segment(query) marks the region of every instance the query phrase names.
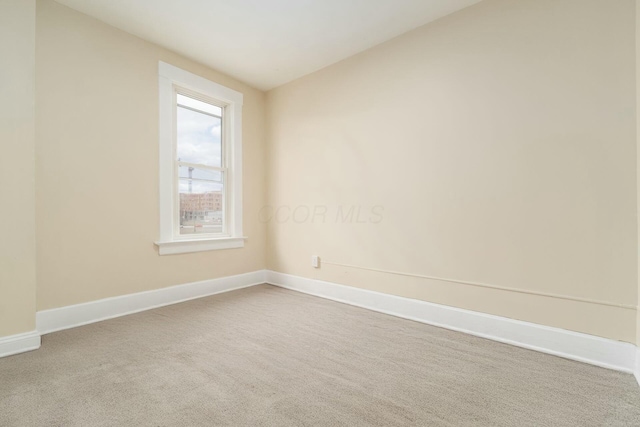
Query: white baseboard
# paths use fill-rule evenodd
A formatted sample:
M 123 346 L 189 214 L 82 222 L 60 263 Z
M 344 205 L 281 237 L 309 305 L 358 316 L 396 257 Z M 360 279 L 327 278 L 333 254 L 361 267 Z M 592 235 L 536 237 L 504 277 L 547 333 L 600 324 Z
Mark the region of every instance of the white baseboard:
M 630 373 L 636 372 L 636 377 L 640 377 L 636 363 L 636 345 L 567 330 L 472 311 L 343 285 L 270 271 L 267 271 L 267 283 L 289 289 L 399 317 L 461 332 L 488 339 L 603 367 Z
M 38 349 L 41 344 L 41 339 L 40 335 L 36 330 L 31 332 L 13 335 L 0 338 L 0 357 L 4 357 Z
M 640 349 L 631 344 L 566 330 L 417 300 L 332 283 L 264 270 L 249 273 L 175 286 L 36 312 L 36 331 L 0 338 L 0 358 L 40 348 L 40 335 L 185 301 L 266 283 L 407 319 L 462 332 L 500 342 L 616 370 L 633 373 L 640 384 Z
M 637 381 L 640 386 L 640 348 L 638 348 L 636 354 L 635 369 L 634 374 Z
M 191 283 L 163 288 L 154 290 L 92 301 L 75 305 L 36 312 L 36 329 L 41 334 L 45 334 L 88 324 L 104 320 L 194 299 L 265 283 L 266 279 L 266 270 L 260 270 L 254 272 Z

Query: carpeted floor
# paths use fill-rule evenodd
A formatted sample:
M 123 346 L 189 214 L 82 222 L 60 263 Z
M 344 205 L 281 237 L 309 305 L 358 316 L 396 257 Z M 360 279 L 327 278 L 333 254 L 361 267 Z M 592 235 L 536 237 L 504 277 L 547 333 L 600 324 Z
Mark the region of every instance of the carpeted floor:
M 263 285 L 46 335 L 41 350 L 0 359 L 0 426 L 405 426 L 640 426 L 640 389 L 632 376 L 409 321 L 278 288 Z

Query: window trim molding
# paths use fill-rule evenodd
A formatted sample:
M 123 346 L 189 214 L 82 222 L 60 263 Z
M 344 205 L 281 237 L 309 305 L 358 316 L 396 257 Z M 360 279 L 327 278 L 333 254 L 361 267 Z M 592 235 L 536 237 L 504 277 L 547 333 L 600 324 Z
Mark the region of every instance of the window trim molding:
M 158 74 L 159 80 L 159 192 L 160 238 L 155 244 L 159 247 L 159 255 L 244 247 L 242 208 L 242 116 L 243 94 L 159 60 Z M 174 175 L 176 172 L 174 146 L 175 120 L 173 109 L 175 86 L 195 92 L 225 103 L 225 122 L 227 135 L 228 167 L 232 172 L 227 175 L 226 187 L 227 203 L 226 212 L 228 216 L 227 236 L 219 236 L 200 238 L 176 236 L 174 225 L 176 220 L 175 213 Z
M 160 255 L 167 255 L 185 253 L 197 252 L 224 249 L 240 248 L 244 247 L 244 242 L 247 237 L 240 237 L 236 238 L 232 237 L 222 237 L 218 238 L 195 239 L 183 240 L 177 240 L 154 243 L 158 246 Z

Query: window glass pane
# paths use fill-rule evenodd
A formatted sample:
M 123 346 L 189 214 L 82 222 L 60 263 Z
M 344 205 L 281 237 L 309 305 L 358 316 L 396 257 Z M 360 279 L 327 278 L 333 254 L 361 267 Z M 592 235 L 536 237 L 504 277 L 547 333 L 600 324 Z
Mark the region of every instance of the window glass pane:
M 213 171 L 205 169 L 201 169 L 188 166 L 179 166 L 179 178 L 189 178 L 199 180 L 203 180 L 216 182 L 221 183 L 222 181 L 222 172 L 218 171 Z
M 177 157 L 179 161 L 218 167 L 222 167 L 222 153 L 221 140 L 222 122 L 220 118 L 178 106 L 177 109 Z
M 201 181 L 185 179 L 179 179 L 180 223 L 180 235 L 222 233 L 223 229 L 223 213 L 224 209 L 223 190 L 223 184 L 209 181 Z
M 184 106 L 204 112 L 215 115 L 221 117 L 222 115 L 222 108 L 199 100 L 192 98 L 186 96 L 181 94 L 177 94 L 177 104 L 183 106 Z

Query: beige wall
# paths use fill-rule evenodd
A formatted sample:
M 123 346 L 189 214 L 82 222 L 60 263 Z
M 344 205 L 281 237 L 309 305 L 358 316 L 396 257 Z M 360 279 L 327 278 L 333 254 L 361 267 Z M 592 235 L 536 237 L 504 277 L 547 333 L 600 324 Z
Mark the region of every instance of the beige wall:
M 285 208 L 268 225 L 268 266 L 275 270 L 573 330 L 631 342 L 636 340 L 637 271 L 634 22 L 634 1 L 568 0 L 488 0 L 267 93 L 269 205 Z M 336 263 L 450 279 L 454 282 L 402 276 L 336 265 Z M 335 220 L 338 207 L 361 207 L 360 222 Z M 465 285 L 454 281 L 466 281 L 520 289 L 532 294 Z M 325 218 L 307 219 L 305 206 L 327 208 Z M 319 271 L 310 267 L 310 255 L 317 254 L 325 261 Z M 382 220 L 370 213 L 374 205 L 383 207 Z M 287 218 L 287 213 L 299 206 L 296 218 Z M 604 305 L 599 301 L 626 305 L 632 308 Z M 570 299 L 539 295 L 535 293 L 566 296 Z M 593 300 L 597 303 L 575 301 L 570 298 Z
M 36 147 L 37 251 L 37 306 L 40 310 L 201 280 L 254 271 L 265 267 L 266 230 L 258 220 L 258 210 L 264 203 L 265 185 L 264 142 L 264 94 L 235 80 L 49 0 L 37 2 Z M 244 93 L 243 133 L 244 169 L 244 232 L 249 237 L 245 248 L 160 257 L 153 243 L 158 237 L 158 84 L 157 69 L 159 59 Z
M 34 88 L 35 34 L 35 0 L 0 0 L 0 123 L 0 237 L 0 337 L 35 330 L 35 312 L 36 272 L 35 268 L 34 169 Z
M 636 0 L 636 49 L 635 53 L 636 65 L 636 146 L 637 164 L 640 165 L 640 88 L 640 0 Z M 639 270 L 638 283 L 638 305 L 640 308 L 640 225 L 638 228 L 638 266 Z M 637 216 L 639 225 L 640 223 L 640 171 L 637 170 L 637 193 L 638 197 L 637 204 L 638 209 Z M 637 313 L 636 336 L 637 334 L 636 343 L 640 345 L 640 309 Z M 640 366 L 640 360 L 638 360 L 635 365 Z

